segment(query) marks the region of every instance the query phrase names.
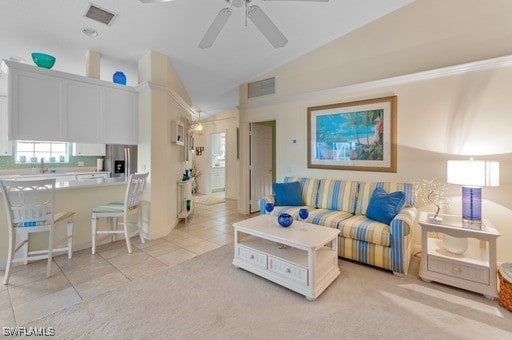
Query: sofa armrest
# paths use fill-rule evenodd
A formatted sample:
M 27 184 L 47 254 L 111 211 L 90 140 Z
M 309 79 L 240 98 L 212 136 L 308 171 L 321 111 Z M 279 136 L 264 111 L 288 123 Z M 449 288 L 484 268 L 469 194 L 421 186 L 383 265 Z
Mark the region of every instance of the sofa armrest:
M 400 211 L 390 223 L 391 227 L 391 234 L 393 234 L 394 228 L 396 232 L 397 227 L 393 228 L 393 225 L 399 226 L 400 225 L 403 230 L 399 233 L 404 236 L 408 235 L 411 231 L 414 222 L 416 217 L 417 209 L 414 207 L 405 207 Z M 400 224 L 399 221 L 405 222 Z
M 391 242 L 391 253 L 392 269 L 395 274 L 402 275 L 407 274 L 410 259 L 411 239 L 411 232 L 416 216 L 417 210 L 413 207 L 408 207 L 401 210 L 399 214 L 390 222 Z
M 275 203 L 275 200 L 273 195 L 269 195 L 271 196 L 266 196 L 264 197 L 259 199 L 259 202 L 260 214 L 263 215 L 266 213 L 265 207 L 266 203 Z

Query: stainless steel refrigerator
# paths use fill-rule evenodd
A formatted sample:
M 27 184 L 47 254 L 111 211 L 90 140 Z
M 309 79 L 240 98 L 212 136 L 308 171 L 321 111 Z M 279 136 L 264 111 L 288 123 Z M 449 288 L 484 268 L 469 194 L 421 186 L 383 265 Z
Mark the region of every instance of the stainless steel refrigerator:
M 137 145 L 124 145 L 110 144 L 106 146 L 106 154 L 104 164 L 105 171 L 110 171 L 112 177 L 128 177 L 129 175 L 137 172 Z

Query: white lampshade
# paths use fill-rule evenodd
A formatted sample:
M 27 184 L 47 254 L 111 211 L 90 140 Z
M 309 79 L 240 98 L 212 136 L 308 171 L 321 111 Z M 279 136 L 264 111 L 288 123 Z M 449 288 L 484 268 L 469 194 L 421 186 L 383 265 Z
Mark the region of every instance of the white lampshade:
M 499 186 L 499 162 L 491 161 L 463 160 L 449 160 L 447 163 L 447 182 L 453 184 L 457 184 L 465 186 L 476 186 L 480 187 L 489 186 Z

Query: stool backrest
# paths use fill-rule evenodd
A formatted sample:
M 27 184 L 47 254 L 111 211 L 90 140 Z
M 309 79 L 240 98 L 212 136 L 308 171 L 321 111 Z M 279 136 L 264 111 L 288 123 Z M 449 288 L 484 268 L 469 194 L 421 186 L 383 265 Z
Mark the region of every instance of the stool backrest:
M 141 203 L 144 189 L 147 179 L 149 173 L 138 173 L 130 175 L 125 195 L 125 199 L 124 203 L 125 207 L 125 212 L 139 208 Z
M 28 228 L 53 226 L 54 222 L 55 200 L 55 179 L 22 181 L 14 180 L 4 180 L 0 181 L 0 185 L 9 225 L 12 232 L 12 228 Z

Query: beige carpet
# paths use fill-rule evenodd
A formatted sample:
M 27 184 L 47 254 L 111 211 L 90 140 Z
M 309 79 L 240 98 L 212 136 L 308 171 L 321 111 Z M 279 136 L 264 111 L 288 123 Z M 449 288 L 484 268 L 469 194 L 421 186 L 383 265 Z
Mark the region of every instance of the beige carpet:
M 341 276 L 314 302 L 309 302 L 302 296 L 231 265 L 233 246 L 228 245 L 143 279 L 131 282 L 120 288 L 26 325 L 55 327 L 57 338 L 84 339 L 314 339 L 512 339 L 512 313 L 479 295 L 437 284 L 427 284 L 416 278 L 418 259 L 413 260 L 413 274 L 405 278 L 398 278 L 385 271 L 359 264 L 340 260 Z
M 195 195 L 194 198 L 194 202 L 197 203 L 207 205 L 213 205 L 225 202 L 225 193 L 223 190 L 222 192 L 218 192 L 206 195 Z

